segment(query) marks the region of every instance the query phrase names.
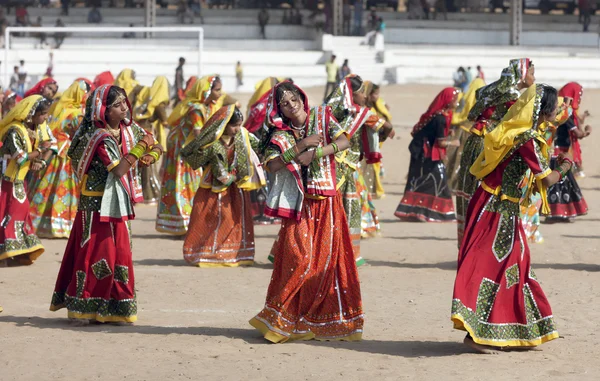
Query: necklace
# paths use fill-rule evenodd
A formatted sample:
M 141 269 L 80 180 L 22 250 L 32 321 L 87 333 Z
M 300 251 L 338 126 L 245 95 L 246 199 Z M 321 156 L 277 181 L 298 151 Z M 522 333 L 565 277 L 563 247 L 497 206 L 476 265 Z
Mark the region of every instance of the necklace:
M 299 127 L 297 127 L 290 123 L 290 126 L 294 132 L 298 134 L 301 138 L 303 138 L 305 134 L 305 130 L 303 126 Z
M 120 137 L 121 133 L 120 128 L 114 129 L 107 125 L 106 130 L 116 139 L 118 139 Z

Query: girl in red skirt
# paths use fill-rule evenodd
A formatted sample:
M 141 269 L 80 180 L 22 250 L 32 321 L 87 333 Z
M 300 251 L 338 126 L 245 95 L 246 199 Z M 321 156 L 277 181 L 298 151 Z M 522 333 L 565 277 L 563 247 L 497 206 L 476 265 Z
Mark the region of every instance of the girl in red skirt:
M 2 142 L 0 153 L 4 158 L 3 169 L 0 192 L 0 255 L 0 266 L 15 265 L 30 265 L 45 251 L 35 232 L 29 210 L 30 206 L 26 191 L 25 178 L 29 170 L 38 171 L 46 167 L 48 163 L 41 158 L 49 151 L 51 136 L 42 134 L 37 135 L 38 126 L 46 121 L 51 104 L 40 95 L 33 95 L 23 100 L 0 121 L 0 142 Z
M 181 150 L 181 156 L 194 169 L 204 168 L 199 188 L 194 198 L 189 227 L 183 249 L 184 258 L 189 264 L 201 267 L 233 267 L 253 264 L 255 251 L 254 240 L 254 231 L 249 191 L 257 189 L 265 185 L 264 174 L 253 148 L 258 146 L 258 140 L 242 126 L 243 116 L 235 104 L 221 108 L 211 117 L 195 139 Z
M 455 328 L 469 332 L 464 343 L 479 351 L 486 352 L 492 347 L 532 347 L 556 338 L 558 334 L 549 303 L 530 265 L 530 253 L 520 217 L 521 182 L 530 169 L 527 181 L 530 191 L 537 187 L 542 197 L 542 212 L 548 212 L 546 189 L 566 175 L 572 164 L 572 159 L 566 154 L 559 159 L 559 167 L 553 171 L 549 167 L 549 149 L 541 127 L 555 120 L 557 109 L 557 90 L 544 84 L 530 87 L 510 109 L 499 125 L 485 136 L 483 151 L 471 168 L 471 173 L 482 181 L 470 202 L 466 216 L 465 234 L 459 251 L 458 266 L 452 305 L 452 319 Z M 530 199 L 530 192 L 524 199 Z
M 143 200 L 142 189 L 139 181 L 138 164 L 145 166 L 151 165 L 159 159 L 162 149 L 153 136 L 146 133 L 142 128 L 126 119 L 131 113 L 131 107 L 123 89 L 109 85 L 103 85 L 94 91 L 88 99 L 85 117 L 71 144 L 68 153 L 81 186 L 81 193 L 78 210 L 64 255 L 50 306 L 51 311 L 67 308 L 69 317 L 77 325 L 83 325 L 92 321 L 130 323 L 136 321 L 137 308 L 134 279 L 130 222 L 135 217 L 133 205 Z
M 275 178 L 267 200 L 266 215 L 282 218 L 282 226 L 271 252 L 274 256 L 274 268 L 264 307 L 249 323 L 257 329 L 271 342 L 280 343 L 290 340 L 322 339 L 327 340 L 360 340 L 362 335 L 363 317 L 359 280 L 341 194 L 336 191 L 335 153 L 350 146 L 345 133 L 332 115 L 329 107 L 309 108 L 306 93 L 287 81 L 274 86 L 268 105 L 267 120 L 270 129 L 262 141 L 265 165 Z

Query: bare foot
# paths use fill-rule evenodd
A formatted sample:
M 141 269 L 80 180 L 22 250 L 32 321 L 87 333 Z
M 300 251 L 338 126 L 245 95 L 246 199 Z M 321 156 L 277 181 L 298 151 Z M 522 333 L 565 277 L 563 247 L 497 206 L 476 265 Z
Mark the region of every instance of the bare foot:
M 81 327 L 88 326 L 90 322 L 88 319 L 77 319 L 71 318 L 69 319 L 71 326 L 76 327 Z
M 496 347 L 477 344 L 469 337 L 465 337 L 463 343 L 472 349 L 479 353 L 484 354 L 497 354 L 500 352 L 494 348 Z

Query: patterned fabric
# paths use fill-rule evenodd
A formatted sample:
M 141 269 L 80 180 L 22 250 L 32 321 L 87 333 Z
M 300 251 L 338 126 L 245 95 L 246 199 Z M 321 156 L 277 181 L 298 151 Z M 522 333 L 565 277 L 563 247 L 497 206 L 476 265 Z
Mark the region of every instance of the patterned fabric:
M 0 192 L 0 215 L 2 219 L 0 222 L 0 260 L 10 259 L 14 260 L 23 265 L 30 265 L 44 252 L 44 248 L 39 239 L 36 235 L 29 212 L 29 202 L 25 194 L 22 181 L 17 180 L 13 182 L 2 178 Z M 18 189 L 24 190 L 22 195 L 16 195 Z
M 572 98 L 572 102 L 571 106 L 573 111 L 573 116 L 571 119 L 575 127 L 579 128 L 579 122 L 578 111 L 583 93 L 583 87 L 579 84 L 575 82 L 568 83 L 559 90 L 559 96 Z M 575 164 L 580 168 L 582 165 L 582 157 L 581 146 L 579 140 L 573 131 L 569 129 L 570 146 Z
M 126 94 L 129 95 L 139 83 L 135 78 L 135 72 L 131 69 L 123 69 L 118 75 L 114 82 L 114 85 L 124 89 Z M 97 86 L 100 87 L 102 86 Z
M 357 193 L 359 194 L 361 205 L 361 238 L 371 238 L 380 235 L 381 229 L 375 206 L 372 200 L 372 198 L 365 181 L 361 173 L 363 171 L 358 171 L 353 174 L 356 182 Z
M 503 69 L 500 79 L 476 91 L 476 102 L 469 113 L 468 119 L 475 122 L 478 118 L 486 109 L 504 104 L 511 100 L 519 99 L 520 93 L 516 86 L 524 80 L 531 66 L 531 60 L 527 58 L 514 59 L 509 62 L 509 66 Z
M 181 150 L 188 138 L 194 134 L 194 130 L 201 130 L 205 123 L 216 110 L 215 104 L 207 106 L 200 103 L 188 103 L 188 111 L 178 124 L 171 127 L 167 140 L 166 154 L 163 159 L 162 170 L 161 196 L 159 201 L 156 227 L 156 231 L 177 235 L 186 234 L 189 223 L 189 217 L 192 210 L 192 200 L 200 184 L 202 170 L 194 170 L 181 156 Z
M 49 124 L 52 130 L 52 134 L 57 140 L 58 153 L 52 157 L 47 166 L 35 175 L 29 189 L 29 198 L 31 202 L 31 214 L 38 236 L 46 238 L 68 238 L 72 226 L 72 222 L 75 218 L 79 199 L 79 189 L 77 180 L 70 160 L 67 156 L 71 141 L 71 137 L 75 134 L 83 118 L 82 104 L 86 88 L 85 81 L 76 81 L 63 94 L 58 104 L 53 106 L 54 110 L 49 120 Z
M 61 265 L 49 310 L 56 311 L 66 307 L 69 318 L 93 320 L 100 322 L 133 322 L 137 320 L 137 304 L 136 300 L 129 225 L 129 221 L 102 222 L 98 212 L 86 211 L 78 211 L 73 226 Z
M 457 88 L 449 87 L 442 90 L 434 99 L 428 108 L 426 112 L 422 114 L 418 122 L 413 127 L 411 134 L 414 137 L 418 135 L 421 130 L 427 126 L 430 122 L 439 115 L 443 115 L 445 119 L 446 130 L 445 134 L 448 134 L 451 123 L 453 112 L 448 111 L 455 96 L 460 92 Z
M 187 263 L 200 267 L 233 267 L 243 265 L 253 265 L 255 248 L 254 241 L 254 231 L 249 198 L 249 194 L 235 185 L 231 185 L 222 192 L 216 193 L 208 189 L 200 188 L 196 194 L 190 220 L 189 230 L 183 246 L 183 257 Z
M 529 170 L 537 179 L 549 175 L 548 164 L 539 149 L 542 145 L 531 130 L 515 137 L 515 147 L 500 164 L 486 177 L 469 204 L 464 238 L 460 247 L 452 307 L 452 318 L 455 329 L 466 330 L 476 343 L 495 346 L 535 346 L 558 337 L 550 306 L 537 280 L 531 276 L 530 253 L 520 217 L 520 185 Z
M 548 201 L 550 208 L 550 213 L 546 215 L 548 218 L 565 221 L 575 217 L 586 215 L 588 212 L 588 206 L 583 196 L 580 188 L 572 171 L 569 171 L 565 177 L 560 181 L 551 186 L 548 191 Z M 557 158 L 551 158 L 551 169 L 557 168 Z
M 434 160 L 428 148 L 436 144 L 437 140 L 445 138 L 447 131 L 446 125 L 447 121 L 445 116 L 437 115 L 415 136 L 409 146 L 411 156 L 408 177 L 403 196 L 395 212 L 395 216 L 401 219 L 417 220 L 425 222 L 447 222 L 455 220 L 454 208 L 450 191 L 447 181 L 445 165 L 440 159 Z
M 306 340 L 310 339 L 333 340 L 361 340 L 364 322 L 358 274 L 352 253 L 351 244 L 341 198 L 337 196 L 320 200 L 308 199 L 303 202 L 301 220 L 285 219 L 271 252 L 275 258 L 273 274 L 268 290 L 264 309 L 251 320 L 250 324 L 260 331 L 266 339 L 272 342 L 285 342 L 289 340 Z

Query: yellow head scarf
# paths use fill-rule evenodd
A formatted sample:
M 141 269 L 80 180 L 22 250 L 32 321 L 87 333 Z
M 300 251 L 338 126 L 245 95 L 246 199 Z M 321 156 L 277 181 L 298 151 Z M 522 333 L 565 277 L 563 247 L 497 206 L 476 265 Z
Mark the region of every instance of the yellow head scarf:
M 84 100 L 87 92 L 87 85 L 84 80 L 80 80 L 74 82 L 66 89 L 62 95 L 59 100 L 52 105 L 50 110 L 51 120 L 57 118 L 64 109 L 82 109 Z
M 135 120 L 143 120 L 152 117 L 157 106 L 158 106 L 162 103 L 167 103 L 170 99 L 168 79 L 164 76 L 159 76 L 154 81 L 151 88 L 146 88 L 138 95 L 138 99 L 134 108 L 135 112 Z
M 278 82 L 283 82 L 284 78 L 268 77 L 258 82 L 255 86 L 255 91 L 248 103 L 248 112 L 250 112 L 251 107 L 265 94 L 271 90 Z
M 456 112 L 453 114 L 452 123 L 454 125 L 460 125 L 466 122 L 468 118 L 469 113 L 476 101 L 476 91 L 484 86 L 485 86 L 485 81 L 480 78 L 475 78 L 471 83 L 467 91 L 462 98 L 463 100 L 463 106 L 460 112 Z
M 115 81 L 113 85 L 120 87 L 124 89 L 127 95 L 129 95 L 139 83 L 138 81 L 134 79 L 134 71 L 131 69 L 125 69 L 120 72 Z
M 484 136 L 484 149 L 470 169 L 471 174 L 479 179 L 483 179 L 493 171 L 506 157 L 511 151 L 518 136 L 533 129 L 534 137 L 540 143 L 542 155 L 549 160 L 549 148 L 543 134 L 544 123 L 538 124 L 540 105 L 544 90 L 544 85 L 535 85 L 530 87 L 523 93 L 494 130 Z M 542 197 L 542 213 L 549 213 L 546 191 L 542 184 L 541 180 L 537 180 L 537 187 Z M 532 184 L 535 177 L 531 173 L 528 182 L 528 195 L 524 198 L 528 199 L 533 189 Z
M 218 75 L 210 75 L 197 80 L 193 87 L 187 92 L 185 99 L 178 104 L 173 110 L 167 121 L 169 126 L 177 125 L 181 119 L 187 112 L 189 108 L 189 103 L 204 103 L 210 95 L 213 84 Z

